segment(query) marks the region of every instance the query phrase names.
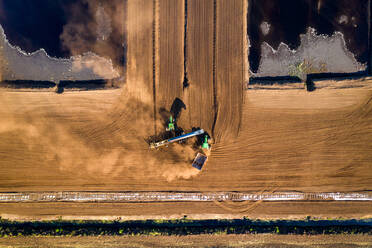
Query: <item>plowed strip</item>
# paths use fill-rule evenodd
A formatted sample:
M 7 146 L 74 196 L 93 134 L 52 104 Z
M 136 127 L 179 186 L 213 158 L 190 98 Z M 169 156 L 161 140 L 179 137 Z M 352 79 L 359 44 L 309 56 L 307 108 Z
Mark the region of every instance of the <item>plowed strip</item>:
M 128 55 L 127 83 L 130 89 L 135 92 L 139 100 L 149 103 L 152 101 L 153 81 L 153 24 L 153 7 L 154 9 L 153 1 L 145 0 L 132 0 L 128 2 L 127 32 L 128 34 L 128 44 L 127 57 Z
M 243 8 L 245 5 L 243 0 L 217 0 L 217 21 L 216 25 L 217 29 L 216 50 L 216 75 L 217 101 L 218 109 L 217 120 L 214 132 L 215 137 L 217 141 L 223 139 L 229 139 L 237 136 L 239 130 L 243 99 L 244 65 L 244 30 L 245 12 Z
M 213 87 L 213 15 L 213 0 L 188 0 L 188 16 L 187 39 L 187 65 L 189 84 L 190 84 L 186 98 L 186 104 L 189 110 L 189 116 L 188 125 L 194 127 L 200 127 L 210 133 L 213 125 L 214 110 Z
M 184 27 L 184 10 L 185 4 L 183 0 L 159 0 L 160 11 L 159 38 L 159 77 L 158 84 L 156 88 L 157 100 L 157 107 L 169 110 L 173 102 L 176 97 L 182 98 L 182 87 L 184 72 Z

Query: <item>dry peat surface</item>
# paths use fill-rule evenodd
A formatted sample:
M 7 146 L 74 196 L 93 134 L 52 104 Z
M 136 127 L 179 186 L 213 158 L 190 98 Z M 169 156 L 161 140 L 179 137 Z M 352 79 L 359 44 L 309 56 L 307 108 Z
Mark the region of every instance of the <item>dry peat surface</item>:
M 372 177 L 372 79 L 362 79 L 365 87 L 336 89 L 324 88 L 309 93 L 304 90 L 242 90 L 247 79 L 244 68 L 248 68 L 244 57 L 246 46 L 244 1 L 206 1 L 189 0 L 184 10 L 185 2 L 168 0 L 143 1 L 128 1 L 127 12 L 127 56 L 126 83 L 119 89 L 96 91 L 67 91 L 62 94 L 51 92 L 40 92 L 0 91 L 0 192 L 46 191 L 261 191 L 345 192 L 371 190 Z M 190 145 L 173 144 L 168 147 L 153 151 L 148 149 L 147 138 L 163 130 L 173 103 L 178 101 L 178 125 L 188 132 L 193 127 L 204 128 L 212 137 L 212 149 L 206 165 L 200 172 L 190 165 L 196 153 Z M 185 213 L 205 213 L 195 204 L 175 204 Z M 326 212 L 329 203 L 330 215 L 334 209 L 340 217 L 343 212 L 331 202 L 316 206 Z M 139 204 L 136 212 L 132 209 L 130 215 L 152 214 L 147 206 Z M 173 203 L 156 203 L 154 210 L 160 215 L 163 209 L 170 209 Z M 229 214 L 228 209 L 213 204 L 209 213 Z M 367 216 L 372 209 L 370 203 L 362 203 L 360 216 Z M 358 205 L 340 203 L 351 213 L 358 213 Z M 16 214 L 10 205 L 2 205 L 1 214 Z M 268 204 L 275 208 L 275 213 L 280 214 L 280 207 Z M 124 215 L 127 208 L 114 215 Z M 361 81 L 355 80 L 347 83 L 356 84 Z M 310 208 L 302 206 L 304 212 Z M 109 215 L 110 211 L 98 215 Z
M 263 248 L 272 247 L 295 248 L 304 247 L 308 248 L 323 247 L 338 247 L 342 248 L 353 247 L 357 248 L 362 247 L 368 247 L 372 240 L 370 236 L 360 235 L 336 235 L 332 236 L 326 235 L 309 236 L 291 235 L 275 235 L 265 234 L 263 235 L 200 235 L 178 236 L 128 236 L 80 237 L 19 237 L 3 238 L 0 242 L 0 247 L 80 247 L 84 248 L 95 247 L 148 247 L 252 247 Z
M 258 191 L 292 190 L 318 192 L 356 191 L 369 189 L 371 178 L 371 168 L 372 90 L 368 89 L 344 89 L 336 90 L 322 89 L 311 94 L 301 90 L 273 92 L 246 91 L 240 131 L 237 137 L 213 144 L 210 159 L 201 172 L 194 171 L 184 154 L 183 147 L 169 147 L 170 151 L 149 151 L 143 138 L 152 132 L 151 121 L 131 108 L 151 112 L 145 108 L 139 109 L 137 105 L 124 99 L 126 95 L 125 89 L 108 91 L 76 92 L 67 92 L 61 95 L 45 92 L 1 92 L 1 141 L 0 146 L 1 192 L 70 190 L 75 191 L 95 190 L 136 191 L 168 190 L 184 191 Z M 371 211 L 368 203 L 364 208 L 363 215 Z M 325 97 L 334 103 L 330 107 L 328 101 L 323 102 Z M 214 213 L 227 213 L 213 208 Z M 197 212 L 195 206 L 189 207 Z M 342 216 L 342 212 L 338 211 L 337 215 Z

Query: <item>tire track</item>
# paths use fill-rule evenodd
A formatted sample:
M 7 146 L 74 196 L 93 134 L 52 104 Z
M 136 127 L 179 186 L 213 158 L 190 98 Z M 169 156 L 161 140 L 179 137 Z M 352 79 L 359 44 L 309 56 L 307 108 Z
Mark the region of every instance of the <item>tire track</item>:
M 158 0 L 153 0 L 153 11 L 152 42 L 152 54 L 153 72 L 153 76 L 152 74 L 153 80 L 152 88 L 153 100 L 153 112 L 154 130 L 155 136 L 157 133 L 157 128 L 156 124 L 157 114 L 156 116 L 157 108 L 157 103 L 156 105 L 157 97 L 156 91 L 157 77 L 157 67 L 156 65 L 158 61 L 157 62 L 158 53 L 157 44 L 158 44 L 157 40 L 159 39 L 159 32 L 158 28 L 159 20 L 159 4 Z
M 212 135 L 215 140 L 215 128 L 217 120 L 218 115 L 218 111 L 217 92 L 216 71 L 216 30 L 217 10 L 217 2 L 218 1 L 214 0 L 213 5 L 213 89 L 214 117 L 212 127 Z

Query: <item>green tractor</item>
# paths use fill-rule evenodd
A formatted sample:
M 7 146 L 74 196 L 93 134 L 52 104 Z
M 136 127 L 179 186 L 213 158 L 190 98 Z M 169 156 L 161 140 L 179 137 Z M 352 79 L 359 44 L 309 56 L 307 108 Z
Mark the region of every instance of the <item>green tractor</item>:
M 175 121 L 172 116 L 170 116 L 168 124 L 168 128 L 167 126 L 166 131 L 175 131 Z
M 209 151 L 210 148 L 208 142 L 208 135 L 205 135 L 204 137 L 204 141 L 202 145 L 203 150 L 204 149 L 208 149 Z

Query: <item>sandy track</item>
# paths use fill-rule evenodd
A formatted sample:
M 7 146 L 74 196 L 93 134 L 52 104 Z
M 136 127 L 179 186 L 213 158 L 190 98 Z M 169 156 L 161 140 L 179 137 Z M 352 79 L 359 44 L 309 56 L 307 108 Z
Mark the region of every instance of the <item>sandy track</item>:
M 243 29 L 246 16 L 243 6 L 245 5 L 243 0 L 233 0 L 227 1 L 221 0 L 217 0 L 216 5 L 217 9 L 216 38 L 216 74 L 217 104 L 218 108 L 217 119 L 214 134 L 215 140 L 230 139 L 236 137 L 239 131 L 242 106 L 243 102 L 243 88 L 245 77 L 245 58 L 243 58 L 245 46 L 244 34 L 245 30 Z
M 4 203 L 0 204 L 0 212 L 2 218 L 13 219 L 55 219 L 59 216 L 63 216 L 64 219 L 114 219 L 120 217 L 123 219 L 134 219 L 183 218 L 186 214 L 188 218 L 199 219 L 207 219 L 218 218 L 222 219 L 241 218 L 246 217 L 254 219 L 303 219 L 309 216 L 316 218 L 371 218 L 371 203 L 367 202 L 264 202 L 259 204 L 248 202 L 243 202 L 231 204 L 224 203 L 219 205 L 213 202 L 169 202 L 147 203 L 68 203 L 60 202 L 58 203 Z
M 204 129 L 211 135 L 214 115 L 213 82 L 213 19 L 214 15 L 213 6 L 213 0 L 197 1 L 199 0 L 188 0 L 187 33 L 187 73 L 190 86 L 185 91 L 185 104 L 189 111 L 187 119 L 183 121 L 189 127 L 199 127 Z
M 28 247 L 75 247 L 77 246 L 82 248 L 97 247 L 139 247 L 143 248 L 150 247 L 222 247 L 254 247 L 258 248 L 271 247 L 291 248 L 300 247 L 308 248 L 327 247 L 333 247 L 346 248 L 348 247 L 361 248 L 369 247 L 372 241 L 372 237 L 364 235 L 278 235 L 266 234 L 242 235 L 220 234 L 218 235 L 196 235 L 174 236 L 122 236 L 86 237 L 17 237 L 3 238 L 0 242 L 0 247 L 24 247 L 25 245 Z
M 183 93 L 184 63 L 184 36 L 185 4 L 183 0 L 178 1 L 168 0 L 159 0 L 159 39 L 157 40 L 159 43 L 159 64 L 157 65 L 159 72 L 159 76 L 156 86 L 157 108 L 164 108 L 169 111 L 173 102 L 176 97 L 181 98 Z
M 234 235 L 230 234 L 208 235 L 167 236 L 112 236 L 94 237 L 90 236 L 84 237 L 14 237 L 2 238 L 0 242 L 0 247 L 79 247 L 83 248 L 96 247 L 106 247 L 110 248 L 115 247 L 139 247 L 143 248 L 162 247 L 232 247 L 254 247 L 258 248 L 271 247 L 291 248 L 302 247 L 306 248 L 331 247 L 348 248 L 346 247 L 362 248 L 369 247 L 372 241 L 372 237 L 365 235 L 286 235 L 256 234 Z

